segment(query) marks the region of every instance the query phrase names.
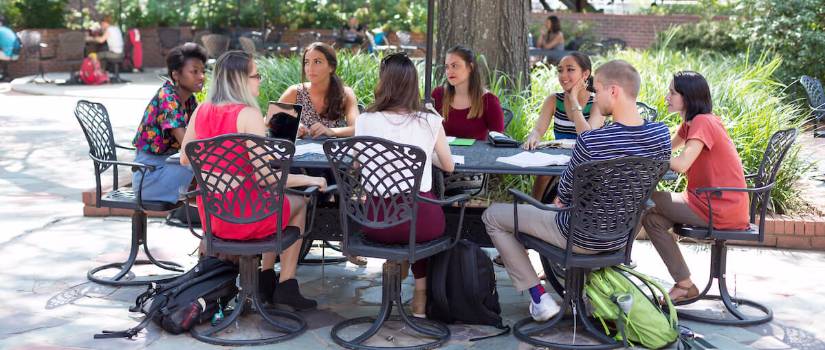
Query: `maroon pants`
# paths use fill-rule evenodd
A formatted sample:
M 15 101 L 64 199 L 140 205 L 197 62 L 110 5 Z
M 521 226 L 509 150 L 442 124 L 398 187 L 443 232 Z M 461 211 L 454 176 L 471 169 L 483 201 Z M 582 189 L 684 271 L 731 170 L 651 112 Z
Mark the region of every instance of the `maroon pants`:
M 445 217 L 441 206 L 429 203 L 419 201 L 417 210 L 416 231 L 416 242 L 420 243 L 435 239 L 443 235 L 445 228 Z M 406 222 L 395 226 L 381 229 L 365 228 L 362 230 L 368 239 L 379 243 L 392 244 L 409 243 L 410 222 Z M 413 263 L 412 268 L 413 274 L 416 279 L 426 277 L 426 269 L 427 271 L 426 258 Z M 371 211 L 367 215 L 371 219 L 383 220 L 384 213 L 378 212 L 377 214 Z M 424 197 L 435 199 L 435 196 L 430 192 L 420 194 Z M 374 198 L 371 200 L 384 201 L 390 201 L 386 198 Z

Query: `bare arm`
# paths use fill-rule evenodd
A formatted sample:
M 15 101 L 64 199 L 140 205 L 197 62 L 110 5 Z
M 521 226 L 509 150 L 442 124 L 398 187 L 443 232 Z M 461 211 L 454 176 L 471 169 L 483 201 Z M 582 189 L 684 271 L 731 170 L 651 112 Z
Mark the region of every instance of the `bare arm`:
M 685 141 L 682 137 L 678 135 L 678 131 L 672 138 L 671 142 L 672 144 L 672 151 L 674 151 L 681 148 L 685 145 Z
M 346 106 L 345 115 L 347 122 L 347 127 L 330 128 L 334 137 L 348 137 L 354 135 L 354 129 L 355 121 L 359 113 L 357 105 L 357 100 L 353 90 L 349 87 L 345 87 L 345 104 Z
M 696 139 L 690 139 L 685 144 L 684 149 L 680 155 L 670 160 L 670 169 L 678 173 L 685 173 L 692 165 L 704 148 L 704 143 Z
M 543 104 L 538 118 L 531 133 L 528 136 L 522 147 L 529 150 L 534 148 L 543 137 L 547 130 L 553 118 L 555 111 L 556 99 L 555 94 L 552 94 L 546 98 Z
M 451 151 L 449 145 L 447 141 L 445 132 L 443 127 L 441 127 L 437 136 L 435 145 L 434 149 L 436 157 L 433 157 L 433 164 L 440 169 L 447 172 L 453 172 L 455 168 L 455 164 L 452 158 Z
M 201 106 L 198 106 L 193 112 L 191 117 L 189 118 L 188 127 L 185 129 L 184 134 L 180 141 L 181 148 L 180 149 L 180 163 L 183 165 L 189 165 L 189 160 L 185 152 L 185 148 L 188 143 L 195 139 L 195 129 L 196 117 Z M 173 136 L 175 130 L 181 129 L 183 128 L 177 128 L 173 130 Z M 177 135 L 174 136 L 177 138 Z

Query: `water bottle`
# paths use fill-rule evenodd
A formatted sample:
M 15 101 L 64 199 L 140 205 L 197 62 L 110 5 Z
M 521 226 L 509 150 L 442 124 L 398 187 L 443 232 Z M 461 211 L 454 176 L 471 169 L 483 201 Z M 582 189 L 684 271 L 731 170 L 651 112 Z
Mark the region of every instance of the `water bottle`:
M 534 46 L 533 42 L 533 38 L 532 33 L 528 32 L 528 47 L 533 48 Z

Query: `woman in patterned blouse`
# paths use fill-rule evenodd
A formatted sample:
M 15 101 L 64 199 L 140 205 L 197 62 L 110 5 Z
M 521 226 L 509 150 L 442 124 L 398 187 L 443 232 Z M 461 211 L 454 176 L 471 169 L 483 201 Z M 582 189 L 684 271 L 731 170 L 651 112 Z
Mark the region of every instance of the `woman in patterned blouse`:
M 186 189 L 193 177 L 193 172 L 188 168 L 176 163 L 167 163 L 165 159 L 179 151 L 188 121 L 197 104 L 194 94 L 202 90 L 205 78 L 205 63 L 207 58 L 205 48 L 193 43 L 186 43 L 173 49 L 166 58 L 169 79 L 158 91 L 147 106 L 133 141 L 136 151 L 135 161 L 144 164 L 154 166 L 154 170 L 146 172 L 145 176 L 138 172 L 133 173 L 133 187 L 141 186 L 142 200 L 173 202 L 177 202 L 180 193 Z
M 301 125 L 298 132 L 298 137 L 345 137 L 353 135 L 355 120 L 359 113 L 357 105 L 357 100 L 352 89 L 344 84 L 336 73 L 338 63 L 335 51 L 331 46 L 320 42 L 311 43 L 304 51 L 302 63 L 302 83 L 291 86 L 282 94 L 279 101 L 285 103 L 301 104 L 303 108 L 301 115 Z

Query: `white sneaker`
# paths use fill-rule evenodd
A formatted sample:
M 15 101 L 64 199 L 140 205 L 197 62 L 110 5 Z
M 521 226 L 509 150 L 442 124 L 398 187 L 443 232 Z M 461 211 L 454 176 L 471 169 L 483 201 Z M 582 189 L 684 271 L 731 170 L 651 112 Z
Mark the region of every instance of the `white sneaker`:
M 538 303 L 533 302 L 531 297 L 531 302 L 529 308 L 530 313 L 533 319 L 538 322 L 543 322 L 548 320 L 558 313 L 560 309 L 559 305 L 555 302 L 549 294 L 545 293 L 540 297 L 540 302 Z

